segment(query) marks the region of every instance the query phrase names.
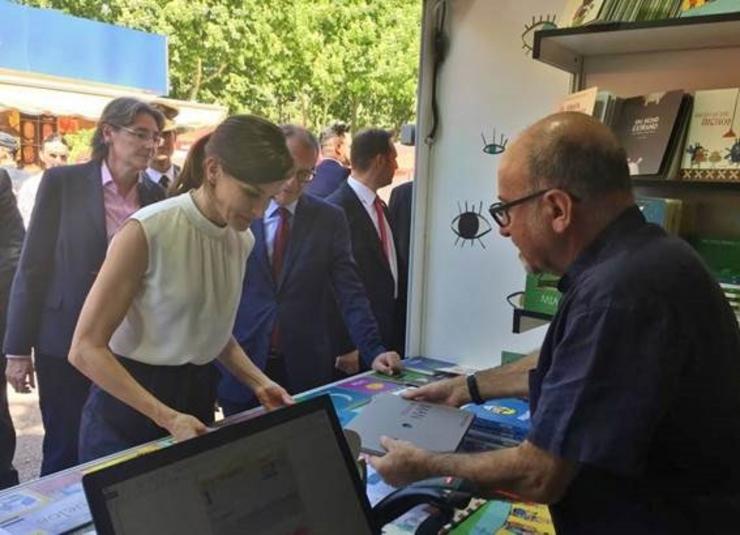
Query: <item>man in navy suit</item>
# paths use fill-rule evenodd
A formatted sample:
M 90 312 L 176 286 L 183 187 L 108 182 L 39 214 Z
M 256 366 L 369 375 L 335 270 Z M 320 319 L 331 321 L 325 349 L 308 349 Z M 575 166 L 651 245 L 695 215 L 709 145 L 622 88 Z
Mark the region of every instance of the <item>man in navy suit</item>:
M 34 364 L 39 387 L 39 400 L 45 431 L 41 472 L 42 476 L 77 464 L 78 431 L 82 407 L 89 391 L 89 380 L 68 364 L 67 357 L 72 336 L 82 305 L 102 263 L 110 240 L 120 225 L 139 207 L 162 199 L 165 193 L 160 186 L 141 176 L 159 142 L 163 119 L 160 112 L 133 98 L 118 98 L 109 103 L 104 110 L 92 140 L 93 157 L 89 163 L 57 167 L 46 171 L 41 181 L 20 260 L 11 288 L 4 348 L 8 360 L 6 378 L 17 392 L 27 393 L 33 385 Z
M 179 110 L 171 106 L 157 102 L 153 102 L 152 106 L 161 111 L 165 118 L 164 124 L 161 131 L 161 142 L 149 164 L 145 172 L 147 177 L 161 186 L 167 191 L 170 186 L 175 182 L 180 172 L 181 168 L 171 160 L 173 156 L 177 139 L 177 127 L 174 119 L 179 114 Z
M 400 358 L 397 353 L 387 351 L 379 336 L 378 329 L 352 258 L 347 223 L 341 210 L 315 197 L 303 193 L 304 186 L 310 180 L 317 156 L 316 139 L 302 128 L 290 125 L 283 127 L 289 148 L 296 164 L 296 170 L 267 208 L 264 219 L 255 220 L 251 226 L 255 239 L 255 247 L 248 261 L 242 297 L 234 327 L 234 334 L 254 363 L 266 371 L 267 375 L 294 393 L 309 389 L 331 381 L 334 359 L 329 336 L 327 307 L 336 297 L 353 341 L 360 347 L 364 363 L 379 371 L 389 373 L 399 368 Z M 252 394 L 223 369 L 223 378 L 219 387 L 219 401 L 227 416 L 251 407 Z
M 354 137 L 351 149 L 352 172 L 346 183 L 326 200 L 343 209 L 349 223 L 353 255 L 357 263 L 361 279 L 364 285 L 385 346 L 402 353 L 401 335 L 398 331 L 399 297 L 399 274 L 404 269 L 400 263 L 387 209 L 384 202 L 377 196 L 377 190 L 390 184 L 397 168 L 397 154 L 388 131 L 377 129 L 369 129 L 359 133 Z M 334 338 L 336 351 L 341 355 L 338 367 L 346 373 L 355 373 L 362 365 L 354 351 L 354 346 L 339 322 L 335 319 L 333 323 L 335 331 Z
M 398 246 L 397 251 L 401 268 L 399 275 L 399 292 L 397 322 L 397 331 L 400 347 L 405 347 L 405 334 L 407 321 L 407 311 L 410 255 L 410 245 L 412 210 L 413 182 L 409 181 L 399 185 L 392 190 L 388 205 L 391 227 Z
M 12 184 L 10 176 L 4 169 L 0 169 L 0 338 L 4 335 L 9 288 L 16 269 L 24 236 L 24 226 L 12 190 Z M 8 407 L 6 384 L 3 380 L 0 386 L 0 490 L 18 484 L 18 475 L 12 464 L 15 451 L 16 439 L 15 431 Z M 5 355 L 0 350 L 0 366 L 5 369 Z
M 316 168 L 314 178 L 307 184 L 305 192 L 321 198 L 326 198 L 345 182 L 350 173 L 349 164 L 349 129 L 344 123 L 335 123 L 320 133 L 320 140 L 322 160 Z

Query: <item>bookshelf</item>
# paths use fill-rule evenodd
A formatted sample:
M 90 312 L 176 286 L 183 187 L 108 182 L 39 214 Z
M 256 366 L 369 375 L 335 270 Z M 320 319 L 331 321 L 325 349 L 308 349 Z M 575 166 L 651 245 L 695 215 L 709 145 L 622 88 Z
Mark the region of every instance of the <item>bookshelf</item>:
M 625 97 L 675 89 L 691 92 L 697 90 L 740 87 L 740 33 L 740 13 L 628 23 L 612 22 L 572 28 L 535 31 L 532 56 L 534 60 L 571 74 L 571 92 L 595 86 Z M 632 182 L 637 195 L 679 198 L 691 207 L 691 232 L 684 237 L 701 236 L 740 240 L 740 182 L 709 182 L 670 180 L 655 180 L 635 178 Z M 524 310 L 514 312 L 513 332 L 522 332 L 548 320 L 546 316 Z
M 532 58 L 573 74 L 579 74 L 585 64 L 585 58 L 612 55 L 740 47 L 740 12 L 720 15 L 671 19 L 656 21 L 621 23 L 617 22 L 595 24 L 572 28 L 542 30 L 535 33 Z

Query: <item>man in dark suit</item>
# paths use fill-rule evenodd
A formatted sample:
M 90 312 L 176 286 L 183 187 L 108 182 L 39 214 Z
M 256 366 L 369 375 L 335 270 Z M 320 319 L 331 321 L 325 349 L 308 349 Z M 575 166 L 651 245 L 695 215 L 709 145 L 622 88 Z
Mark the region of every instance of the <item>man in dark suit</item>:
M 397 331 L 401 348 L 405 347 L 405 336 L 407 320 L 407 311 L 410 256 L 410 241 L 412 210 L 413 182 L 409 181 L 394 188 L 391 192 L 388 207 L 392 230 L 398 246 L 397 250 L 400 268 L 399 279 L 399 292 L 397 322 Z
M 313 180 L 306 187 L 306 193 L 322 198 L 326 198 L 345 182 L 350 173 L 349 164 L 349 130 L 346 124 L 340 123 L 335 123 L 320 133 L 320 141 L 322 160 L 317 166 Z
M 377 196 L 377 190 L 390 184 L 397 168 L 397 154 L 389 132 L 378 129 L 369 129 L 359 133 L 354 137 L 351 150 L 352 173 L 347 182 L 326 200 L 343 209 L 349 223 L 353 253 L 375 317 L 379 327 L 383 344 L 402 353 L 397 319 L 399 303 L 399 274 L 403 269 L 400 263 L 387 209 L 384 202 Z M 339 322 L 334 320 L 336 350 L 340 356 L 338 367 L 346 373 L 354 373 L 362 364 L 353 350 L 354 346 Z
M 5 334 L 6 316 L 9 290 L 13 275 L 16 269 L 24 236 L 24 227 L 12 190 L 12 182 L 6 170 L 0 169 L 0 339 Z M 18 484 L 18 475 L 12 464 L 15 451 L 16 439 L 15 431 L 8 407 L 7 388 L 5 381 L 0 381 L 0 447 L 0 489 L 10 487 Z M 4 354 L 0 350 L 0 365 L 4 371 L 6 365 Z
M 387 351 L 378 334 L 378 329 L 352 257 L 347 222 L 341 210 L 313 196 L 303 194 L 304 187 L 311 177 L 317 156 L 316 139 L 302 128 L 290 125 L 283 127 L 288 145 L 296 165 L 296 170 L 267 208 L 264 219 L 255 220 L 251 226 L 255 239 L 255 247 L 248 261 L 242 297 L 234 327 L 234 334 L 254 363 L 266 371 L 267 375 L 294 394 L 329 382 L 332 377 L 334 358 L 329 336 L 327 306 L 337 297 L 345 323 L 367 366 L 388 373 L 399 368 L 400 357 L 395 353 Z M 223 369 L 223 378 L 219 387 L 219 400 L 227 416 L 251 407 L 252 393 Z
M 145 172 L 148 178 L 157 183 L 166 190 L 175 182 L 180 171 L 180 167 L 172 162 L 172 158 L 174 151 L 177 138 L 176 124 L 174 118 L 179 114 L 179 110 L 164 104 L 155 102 L 151 104 L 165 116 L 164 124 L 161 131 L 161 141 Z
M 77 464 L 78 433 L 81 410 L 89 391 L 89 381 L 68 363 L 67 358 L 71 340 L 81 308 L 106 254 L 108 244 L 120 225 L 139 207 L 163 199 L 164 190 L 141 175 L 159 142 L 163 119 L 160 113 L 143 102 L 130 98 L 119 98 L 108 104 L 102 114 L 92 141 L 93 156 L 90 162 L 79 165 L 57 167 L 46 171 L 41 181 L 19 264 L 11 289 L 4 349 L 8 359 L 6 378 L 18 393 L 29 392 L 33 384 L 34 363 L 39 387 L 39 401 L 45 430 L 41 475 L 45 475 Z

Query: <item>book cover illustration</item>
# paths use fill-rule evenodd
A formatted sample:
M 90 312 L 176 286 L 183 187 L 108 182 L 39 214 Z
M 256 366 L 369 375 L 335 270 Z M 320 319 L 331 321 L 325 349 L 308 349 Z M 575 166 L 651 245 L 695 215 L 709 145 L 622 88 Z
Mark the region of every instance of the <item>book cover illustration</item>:
M 394 392 L 404 387 L 397 383 L 387 381 L 384 377 L 378 374 L 372 374 L 374 375 L 360 377 L 341 383 L 341 387 L 350 390 L 359 392 L 370 395 L 373 395 L 385 392 Z
M 348 389 L 337 386 L 334 386 L 322 389 L 303 395 L 296 396 L 297 401 L 305 401 L 325 394 L 329 395 L 336 411 L 338 415 L 343 411 L 352 410 L 369 402 L 372 397 L 371 394 Z
M 740 181 L 740 88 L 697 91 L 694 98 L 694 106 L 690 121 L 681 167 L 680 178 L 684 180 L 705 181 L 724 181 L 733 182 Z
M 583 25 L 595 21 L 598 17 L 602 7 L 604 0 L 569 0 L 560 19 L 562 23 L 562 27 L 574 27 Z
M 627 153 L 630 175 L 660 175 L 665 168 L 670 157 L 668 149 L 673 136 L 681 108 L 684 92 L 679 90 L 657 93 L 625 99 L 614 125 L 614 131 L 620 140 Z
M 687 17 L 711 15 L 736 12 L 740 11 L 740 0 L 683 0 L 681 7 L 680 17 Z
M 674 234 L 678 234 L 680 228 L 683 202 L 679 199 L 650 197 L 636 197 L 636 204 L 647 221 L 661 226 L 668 232 Z

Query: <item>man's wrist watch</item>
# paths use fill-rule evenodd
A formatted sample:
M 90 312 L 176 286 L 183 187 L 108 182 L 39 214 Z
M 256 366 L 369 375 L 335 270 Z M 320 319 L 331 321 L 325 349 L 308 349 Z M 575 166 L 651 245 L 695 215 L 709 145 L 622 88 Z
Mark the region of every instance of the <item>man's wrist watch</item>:
M 466 379 L 468 391 L 472 402 L 478 405 L 485 403 L 480 394 L 477 379 L 475 373 L 468 375 Z

